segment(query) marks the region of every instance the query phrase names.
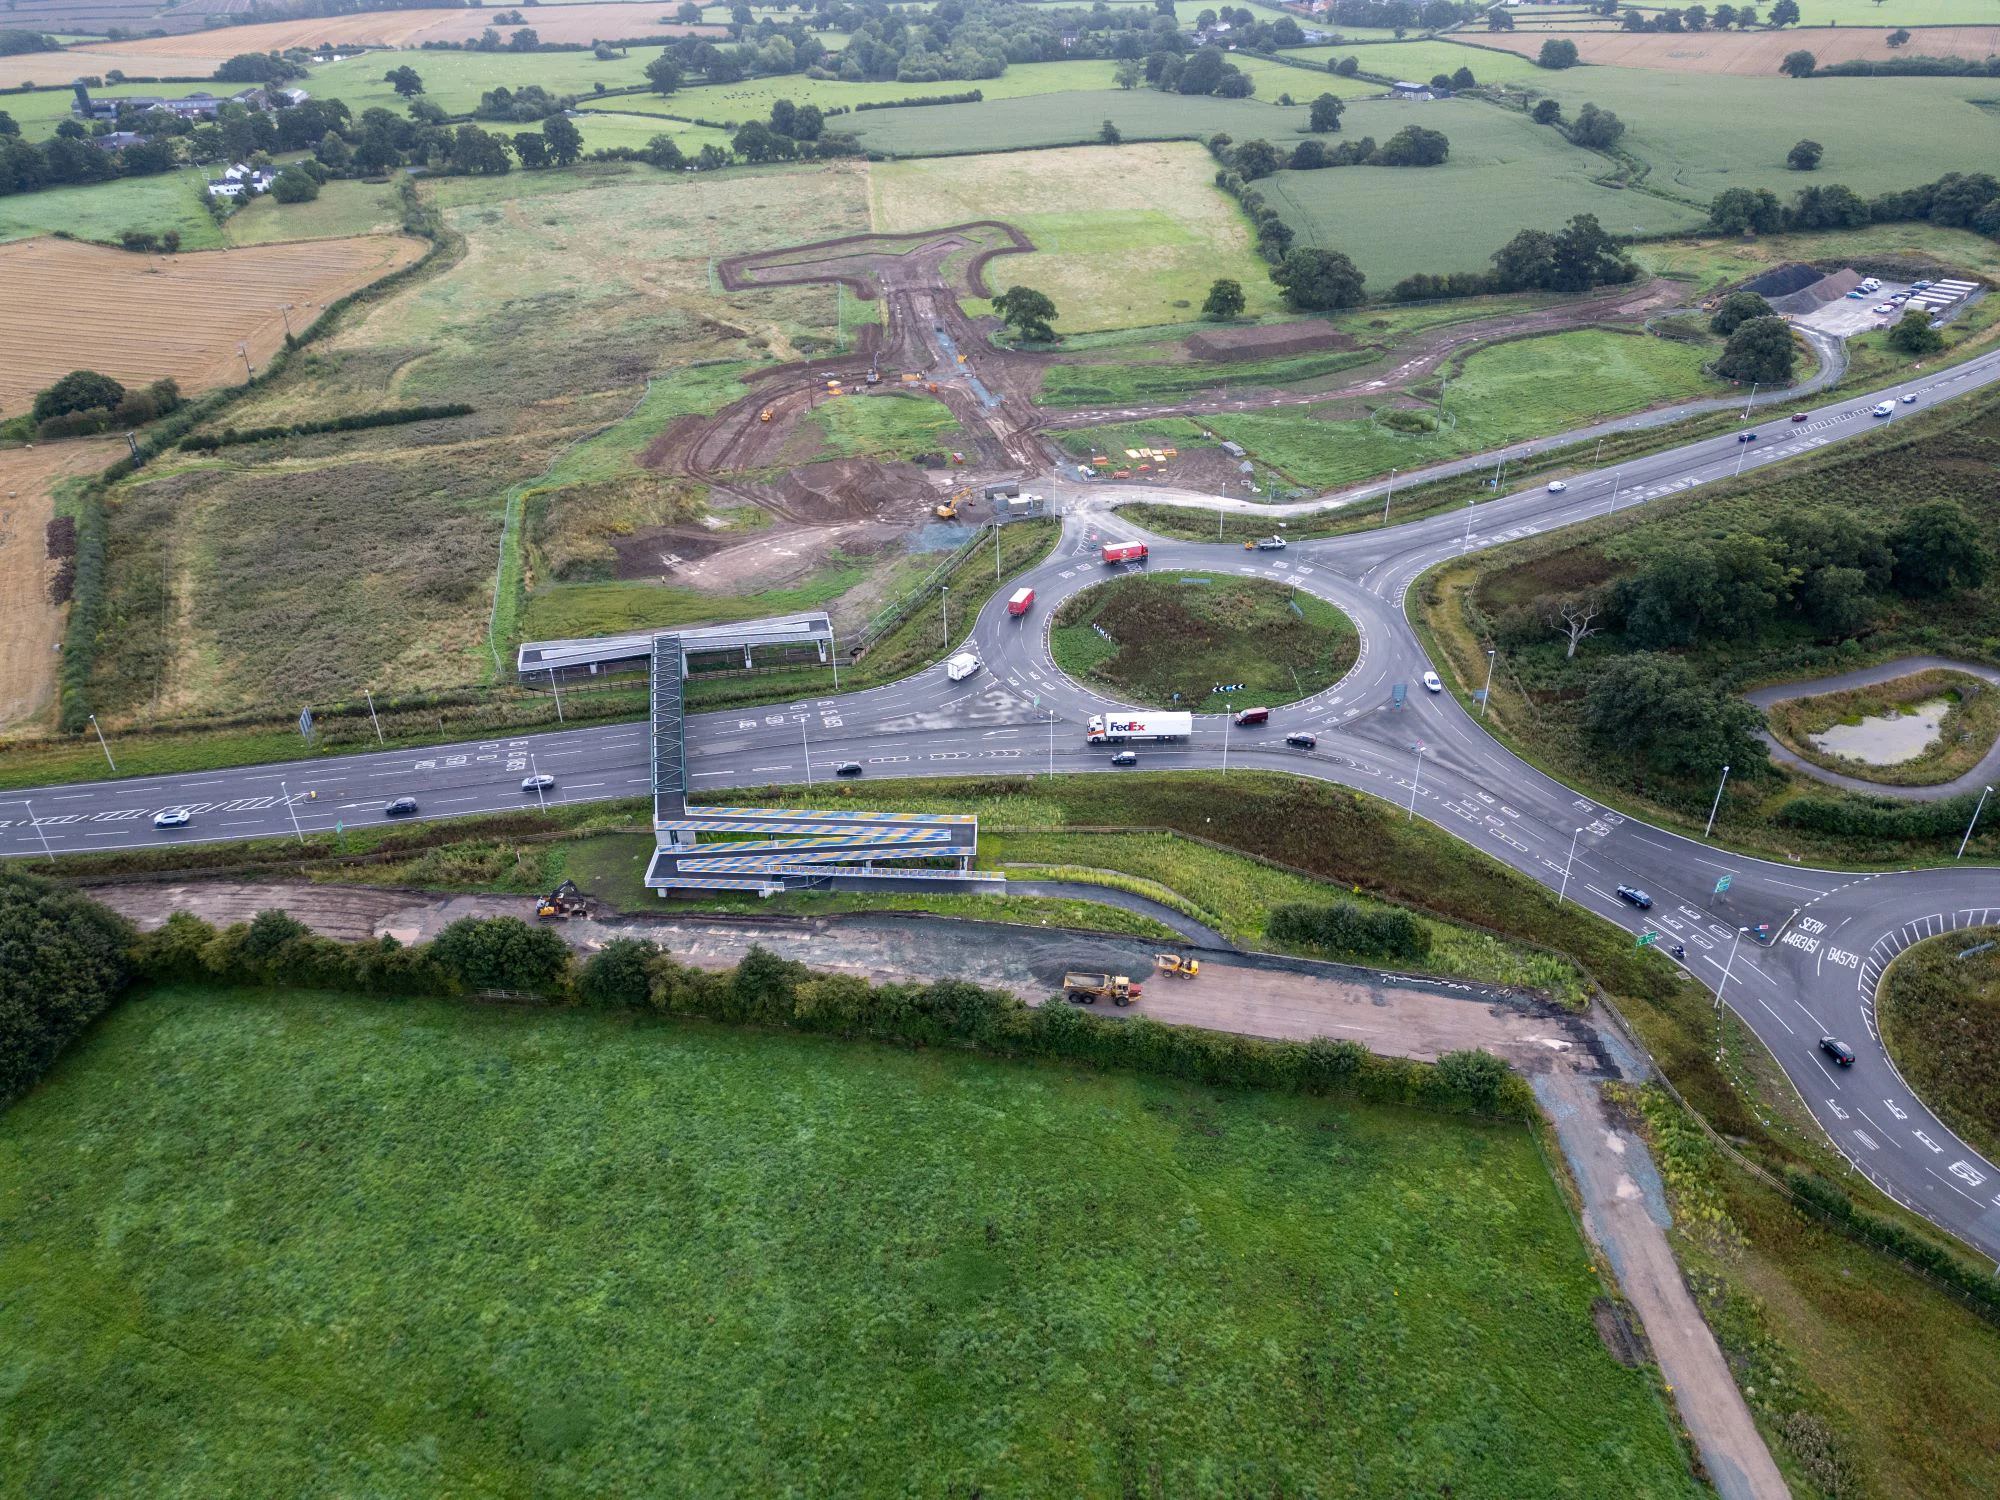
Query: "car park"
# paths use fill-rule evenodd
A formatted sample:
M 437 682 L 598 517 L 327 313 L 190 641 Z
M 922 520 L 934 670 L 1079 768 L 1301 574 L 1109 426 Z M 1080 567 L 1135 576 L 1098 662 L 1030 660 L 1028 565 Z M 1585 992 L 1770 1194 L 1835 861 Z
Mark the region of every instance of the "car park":
M 1885 315 L 1895 311 L 1894 305 L 1887 303 L 1875 305 L 1871 310 L 1874 314 Z
M 1759 435 L 1753 431 L 1738 433 L 1737 438 L 1738 443 L 1751 443 L 1757 441 Z
M 1137 764 L 1139 758 L 1137 752 L 1130 750 L 1125 750 L 1116 753 L 1111 757 L 1110 762 L 1113 766 L 1133 766 Z
M 1616 888 L 1617 897 L 1637 909 L 1646 910 L 1652 908 L 1653 900 L 1649 894 L 1642 889 L 1626 885 L 1621 885 Z
M 420 810 L 416 798 L 405 796 L 390 801 L 384 808 L 384 815 L 390 817 L 413 816 Z
M 1561 493 L 1565 492 L 1567 487 L 1565 482 L 1560 480 L 1553 480 L 1547 486 L 1548 493 Z
M 1428 670 L 1421 676 L 1424 687 L 1433 694 L 1441 694 L 1443 690 L 1443 684 L 1436 671 Z
M 153 826 L 157 829 L 168 829 L 188 826 L 192 820 L 192 814 L 189 809 L 182 807 L 162 810 L 153 817 Z
M 840 776 L 861 776 L 863 768 L 860 763 L 855 761 L 847 761 L 839 764 L 836 768 L 836 774 Z
M 1821 1050 L 1834 1060 L 1839 1067 L 1851 1067 L 1855 1060 L 1855 1053 L 1849 1045 L 1831 1036 L 1821 1036 L 1818 1044 Z
M 1809 413 L 1805 412 L 1797 412 L 1792 414 L 1789 420 L 1793 423 L 1803 423 L 1809 420 Z
M 1854 300 L 1865 300 L 1867 293 L 1857 288 L 1845 294 L 1847 299 Z
M 1285 744 L 1290 747 L 1307 750 L 1315 749 L 1317 744 L 1316 736 L 1310 733 L 1302 732 L 1295 732 L 1285 736 Z
M 522 778 L 521 788 L 522 792 L 541 792 L 554 789 L 556 784 L 555 778 L 547 773 L 538 773 Z

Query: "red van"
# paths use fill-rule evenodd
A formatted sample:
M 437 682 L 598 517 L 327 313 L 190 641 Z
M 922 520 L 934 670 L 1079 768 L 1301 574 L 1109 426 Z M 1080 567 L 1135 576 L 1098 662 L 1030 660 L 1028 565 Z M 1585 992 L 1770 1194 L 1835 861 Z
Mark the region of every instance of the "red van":
M 1031 588 L 1023 588 L 1016 591 L 1008 600 L 1007 611 L 1010 616 L 1018 618 L 1026 615 L 1034 602 L 1035 594 Z
M 1233 721 L 1236 727 L 1245 727 L 1267 723 L 1270 711 L 1265 707 L 1255 707 L 1237 711 Z
M 1143 543 L 1128 543 L 1120 544 L 1104 543 L 1101 550 L 1103 563 L 1108 566 L 1131 562 L 1145 562 L 1149 554 L 1148 546 Z

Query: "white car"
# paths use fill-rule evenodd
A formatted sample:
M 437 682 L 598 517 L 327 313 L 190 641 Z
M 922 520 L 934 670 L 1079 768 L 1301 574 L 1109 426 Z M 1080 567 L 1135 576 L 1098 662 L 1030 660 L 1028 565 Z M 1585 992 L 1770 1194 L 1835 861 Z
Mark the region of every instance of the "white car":
M 959 652 L 947 660 L 946 665 L 948 680 L 955 682 L 961 681 L 975 674 L 980 670 L 982 663 L 973 652 Z
M 524 792 L 540 792 L 554 789 L 556 782 L 554 777 L 547 773 L 538 773 L 522 778 L 520 789 Z
M 1895 311 L 1894 305 L 1885 303 L 1874 306 L 1871 310 L 1874 314 L 1883 315 L 1889 314 Z
M 1434 694 L 1441 694 L 1443 690 L 1443 683 L 1436 672 L 1427 670 L 1423 675 L 1422 682 L 1427 691 Z
M 168 829 L 188 826 L 192 820 L 192 814 L 189 809 L 182 807 L 162 810 L 154 815 L 153 826 L 157 829 Z
M 1565 482 L 1560 480 L 1549 481 L 1546 490 L 1550 493 L 1561 493 L 1565 492 L 1567 487 Z
M 1914 404 L 1917 399 L 1917 394 L 1912 392 L 1902 394 L 1901 398 L 1902 404 Z

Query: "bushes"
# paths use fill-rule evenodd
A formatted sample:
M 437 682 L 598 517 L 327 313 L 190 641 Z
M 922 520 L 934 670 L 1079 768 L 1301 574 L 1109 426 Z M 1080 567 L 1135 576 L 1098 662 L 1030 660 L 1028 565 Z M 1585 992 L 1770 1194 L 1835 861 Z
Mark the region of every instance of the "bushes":
M 127 980 L 124 950 L 132 935 L 124 922 L 106 909 L 49 880 L 0 865 L 0 1100 L 12 1099 L 39 1079 L 65 1048 L 113 1003 Z
M 67 733 L 81 732 L 89 719 L 89 686 L 102 630 L 108 567 L 107 518 L 102 487 L 94 484 L 84 490 L 77 509 L 72 605 L 66 629 L 59 675 L 61 728 Z
M 212 451 L 222 447 L 320 433 L 355 431 L 386 426 L 470 415 L 476 409 L 464 403 L 447 404 L 395 408 L 325 420 L 249 429 L 224 428 L 220 434 L 200 434 L 183 438 L 178 445 L 183 451 Z
M 1266 930 L 1270 939 L 1354 957 L 1420 961 L 1430 953 L 1430 932 L 1408 913 L 1398 910 L 1370 910 L 1351 902 L 1339 901 L 1326 905 L 1288 903 L 1273 907 Z
M 874 985 L 856 975 L 821 974 L 755 946 L 732 970 L 710 971 L 685 965 L 647 941 L 614 940 L 576 971 L 559 934 L 511 918 L 463 919 L 448 926 L 433 943 L 404 949 L 392 939 L 345 944 L 314 936 L 279 912 L 220 931 L 184 913 L 132 944 L 131 968 L 144 979 L 287 985 L 397 995 L 502 989 L 557 998 L 576 997 L 598 1006 L 924 1046 L 967 1046 L 1004 1055 L 1057 1058 L 1101 1068 L 1122 1068 L 1219 1086 L 1265 1087 L 1523 1119 L 1535 1108 L 1527 1084 L 1486 1053 L 1449 1054 L 1434 1065 L 1376 1056 L 1352 1041 L 1272 1042 L 1138 1018 L 1122 1022 L 1088 1014 L 1055 998 L 1033 1009 L 1014 996 L 956 979 Z M 1428 937 L 1402 913 L 1391 913 L 1426 943 Z
M 1901 801 L 1847 796 L 1806 795 L 1785 804 L 1775 815 L 1777 823 L 1809 832 L 1838 836 L 1909 841 L 1954 838 L 1970 825 L 1977 797 L 1966 794 L 1936 802 Z
M 1784 1173 L 1784 1186 L 1810 1209 L 1855 1236 L 1871 1241 L 1933 1278 L 1969 1296 L 1991 1311 L 2000 1312 L 2000 1280 L 1966 1263 L 1944 1247 L 1896 1222 L 1856 1206 L 1843 1190 L 1816 1175 L 1793 1167 Z

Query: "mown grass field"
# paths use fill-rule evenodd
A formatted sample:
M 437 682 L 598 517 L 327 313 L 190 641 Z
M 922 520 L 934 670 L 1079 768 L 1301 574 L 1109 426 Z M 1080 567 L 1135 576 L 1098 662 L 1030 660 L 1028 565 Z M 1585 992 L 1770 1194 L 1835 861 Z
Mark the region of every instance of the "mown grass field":
M 1251 314 L 1275 311 L 1279 303 L 1265 263 L 1253 252 L 1247 226 L 1233 201 L 1214 187 L 1212 158 L 1193 143 L 1159 143 L 875 164 L 869 174 L 872 226 L 879 232 L 898 232 L 999 216 L 1023 229 L 1038 247 L 1034 254 L 1004 256 L 987 268 L 995 288 L 1026 283 L 1050 295 L 1060 310 L 1056 328 L 1063 333 L 1186 322 L 1195 318 L 1213 280 L 1227 276 L 1241 282 Z M 943 106 L 913 113 L 943 114 Z
M 1442 166 L 1419 169 L 1352 167 L 1277 174 L 1259 187 L 1304 244 L 1343 251 L 1365 272 L 1371 292 L 1382 293 L 1412 271 L 1488 270 L 1491 255 L 1523 228 L 1558 229 L 1577 213 L 1593 213 L 1612 234 L 1652 234 L 1697 226 L 1706 220 L 1706 196 L 1700 210 L 1644 193 L 1608 187 L 1594 180 L 1613 169 L 1604 157 L 1572 146 L 1554 130 L 1535 126 L 1525 115 L 1469 98 L 1423 104 L 1367 100 L 1350 106 L 1342 121 L 1342 139 L 1370 135 L 1380 143 L 1410 123 L 1441 131 L 1451 140 L 1451 158 Z
M 14 1475 L 31 1492 L 367 1489 L 384 1496 L 458 1490 L 855 1491 L 892 1473 L 925 1475 L 927 1491 L 1017 1495 L 1269 1488 L 1691 1496 L 1697 1492 L 1648 1375 L 1616 1365 L 1591 1326 L 1592 1259 L 1526 1130 L 1118 1076 L 596 1015 L 181 988 L 127 1003 L 11 1117 L 0 1155 L 9 1380 L 1 1409 L 20 1445 Z
M 1457 364 L 1444 395 L 1444 424 L 1431 433 L 1403 433 L 1372 419 L 1323 420 L 1307 413 L 1232 412 L 1205 418 L 1205 425 L 1306 486 L 1332 487 L 1387 473 L 1392 467 L 1407 472 L 1447 458 L 1559 433 L 1603 418 L 1665 402 L 1727 392 L 1727 385 L 1704 374 L 1701 366 L 1718 351 L 1711 346 L 1598 328 L 1478 347 Z
M 1158 572 L 1131 575 L 1098 585 L 1063 602 L 1054 619 L 1050 644 L 1058 665 L 1066 672 L 1110 690 L 1125 701 L 1204 712 L 1290 702 L 1313 694 L 1339 680 L 1359 654 L 1358 632 L 1340 609 L 1311 595 L 1261 580 L 1162 569 Z M 1211 691 L 1218 685 L 1242 683 L 1234 692 Z
M 317 198 L 307 203 L 283 204 L 266 194 L 242 206 L 223 224 L 223 239 L 232 247 L 303 239 L 330 238 L 397 231 L 403 213 L 394 187 L 357 180 L 336 180 L 325 184 Z
M 863 395 L 823 402 L 811 412 L 810 418 L 824 433 L 826 451 L 833 456 L 848 457 L 909 458 L 950 449 L 965 433 L 946 403 L 933 397 L 890 393 Z
M 1919 943 L 1897 957 L 1883 979 L 1877 998 L 1877 1015 L 1885 1042 L 1908 1083 L 1963 1136 L 1991 1159 L 2000 1154 L 2000 947 L 1966 957 L 1958 956 L 1983 944 L 2000 942 L 2000 928 L 1986 927 L 1954 932 Z
M 173 229 L 181 234 L 183 247 L 190 250 L 220 248 L 225 241 L 201 200 L 207 173 L 195 168 L 155 176 L 123 178 L 108 184 L 51 188 L 0 197 L 0 241 L 19 239 L 61 230 L 83 238 L 115 242 L 124 230 L 135 229 L 161 233 Z

